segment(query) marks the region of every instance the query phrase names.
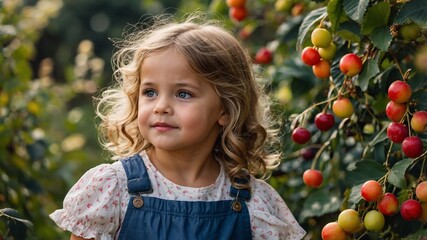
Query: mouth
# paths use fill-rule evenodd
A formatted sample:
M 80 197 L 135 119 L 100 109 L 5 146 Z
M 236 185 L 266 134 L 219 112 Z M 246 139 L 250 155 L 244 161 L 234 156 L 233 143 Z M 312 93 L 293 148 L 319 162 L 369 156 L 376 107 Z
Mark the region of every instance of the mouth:
M 159 131 L 166 131 L 178 128 L 176 127 L 175 127 L 167 123 L 161 122 L 157 122 L 153 124 L 152 127 L 153 128 L 157 129 Z

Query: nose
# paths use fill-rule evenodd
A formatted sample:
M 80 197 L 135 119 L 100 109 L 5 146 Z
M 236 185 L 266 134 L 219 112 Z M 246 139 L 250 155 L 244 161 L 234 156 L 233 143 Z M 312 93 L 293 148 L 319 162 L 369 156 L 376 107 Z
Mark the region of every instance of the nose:
M 172 112 L 172 108 L 170 102 L 170 100 L 165 96 L 161 97 L 158 97 L 156 101 L 156 103 L 153 110 L 155 114 L 171 114 Z

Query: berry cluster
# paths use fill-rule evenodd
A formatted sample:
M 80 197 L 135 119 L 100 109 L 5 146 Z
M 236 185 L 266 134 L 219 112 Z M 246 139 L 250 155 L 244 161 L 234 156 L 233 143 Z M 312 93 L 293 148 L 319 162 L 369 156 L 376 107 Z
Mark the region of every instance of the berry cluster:
M 326 28 L 318 27 L 312 31 L 311 36 L 311 41 L 314 46 L 308 46 L 303 49 L 301 53 L 301 60 L 307 65 L 312 67 L 313 74 L 320 79 L 325 79 L 330 77 L 331 62 L 335 55 L 337 48 L 336 44 L 333 41 L 332 35 Z M 353 53 L 348 53 L 341 58 L 339 63 L 339 67 L 341 71 L 344 75 L 348 77 L 352 77 L 360 73 L 363 64 L 361 59 L 357 55 Z
M 401 144 L 402 151 L 408 158 L 419 158 L 424 152 L 423 141 L 417 136 L 413 136 L 410 129 L 405 122 L 409 124 L 414 132 L 424 133 L 427 122 L 427 111 L 416 111 L 410 114 L 408 105 L 412 94 L 411 86 L 405 81 L 396 80 L 392 83 L 388 90 L 388 96 L 390 100 L 386 107 L 386 115 L 392 121 L 387 128 L 387 136 L 394 144 Z M 322 112 L 318 113 L 314 119 L 314 123 L 317 129 L 321 131 L 327 131 L 335 125 L 335 116 L 341 119 L 349 118 L 354 114 L 353 102 L 340 91 L 345 89 L 349 95 L 353 96 L 355 92 L 353 81 L 353 77 L 357 75 L 362 71 L 363 63 L 362 59 L 354 53 L 347 53 L 340 58 L 339 63 L 339 68 L 344 77 L 343 85 L 336 96 L 332 96 L 323 103 L 327 103 Z M 311 35 L 311 41 L 313 45 L 304 48 L 301 54 L 302 61 L 307 65 L 312 66 L 314 75 L 320 78 L 330 78 L 330 61 L 335 57 L 336 47 L 331 34 L 326 28 L 319 27 L 314 29 Z M 302 145 L 308 143 L 311 138 L 311 133 L 308 129 L 304 127 L 304 122 L 301 122 L 293 129 L 291 137 L 294 143 Z M 303 175 L 303 179 L 305 184 L 310 187 L 319 187 L 323 181 L 322 172 L 313 169 L 315 165 L 314 163 L 312 169 L 305 171 Z M 309 113 L 312 109 L 310 108 L 301 113 L 302 118 Z M 333 114 L 327 113 L 327 108 L 330 103 Z M 295 123 L 299 120 L 295 118 Z M 316 107 L 321 104 L 315 104 Z
M 412 95 L 412 91 L 411 87 L 406 81 L 396 80 L 388 87 L 388 97 L 390 100 L 386 107 L 386 116 L 392 121 L 387 128 L 387 135 L 390 141 L 397 144 L 401 144 L 402 151 L 407 157 L 416 158 L 424 152 L 422 140 L 417 136 L 410 136 L 411 131 L 406 123 L 405 125 L 405 119 L 410 117 L 408 107 L 408 103 L 410 100 Z M 412 116 L 411 120 L 406 122 L 408 122 L 414 132 L 423 133 L 427 124 L 427 111 L 416 111 Z
M 312 66 L 313 73 L 317 78 L 324 79 L 328 78 L 330 75 L 330 69 L 331 67 L 330 62 L 335 55 L 336 51 L 336 46 L 332 39 L 332 35 L 327 29 L 319 27 L 319 28 L 314 29 L 311 35 L 311 41 L 314 46 L 309 46 L 304 48 L 301 54 L 301 58 L 303 62 L 307 65 Z
M 414 192 L 417 199 L 413 199 L 411 198 L 404 201 L 399 205 L 399 201 L 395 194 L 388 192 L 384 193 L 382 184 L 375 180 L 368 180 L 361 185 L 360 194 L 366 205 L 361 204 L 357 210 L 353 209 L 344 209 L 338 216 L 337 221 L 326 224 L 323 228 L 321 234 L 323 240 L 337 239 L 338 240 L 342 239 L 345 240 L 349 234 L 359 233 L 364 230 L 375 232 L 378 232 L 382 230 L 386 221 L 386 217 L 395 215 L 400 209 L 400 213 L 403 219 L 406 221 L 418 220 L 424 223 L 427 223 L 427 181 L 420 182 L 416 187 Z
M 324 226 L 322 233 L 322 239 L 349 239 L 353 237 L 360 239 L 373 235 L 383 236 L 390 233 L 397 222 L 409 219 L 422 219 L 422 215 L 427 215 L 427 211 L 417 211 L 425 207 L 423 201 L 413 194 L 406 198 L 406 182 L 411 186 L 424 180 L 425 164 L 421 166 L 421 172 L 418 179 L 413 178 L 412 172 L 419 171 L 419 164 L 427 157 L 424 145 L 425 127 L 427 123 L 427 113 L 419 93 L 421 81 L 412 65 L 412 58 L 401 58 L 397 49 L 389 52 L 376 43 L 364 45 L 346 37 L 344 33 L 334 26 L 335 20 L 321 17 L 300 29 L 297 48 L 302 50 L 293 64 L 303 62 L 302 66 L 314 74 L 307 82 L 315 81 L 321 85 L 321 91 L 308 92 L 316 102 L 299 113 L 291 114 L 289 127 L 293 144 L 288 157 L 312 161 L 310 168 L 306 168 L 308 162 L 299 163 L 303 166 L 299 176 L 307 188 L 308 196 L 314 198 L 318 190 L 329 192 L 333 189 L 342 187 L 337 182 L 343 180 L 344 174 L 342 167 L 357 174 L 371 171 L 369 167 L 378 165 L 378 172 L 368 175 L 380 181 L 367 181 L 357 200 L 359 186 L 345 182 L 346 192 L 351 191 L 350 198 L 347 194 L 343 199 L 343 206 L 351 206 L 339 213 L 337 220 Z M 254 64 L 270 64 L 274 61 L 274 66 L 268 66 L 268 73 L 275 78 L 293 78 L 281 80 L 276 96 L 283 105 L 289 104 L 294 97 L 293 86 L 288 84 L 306 77 L 306 74 L 294 75 L 287 72 L 287 59 L 282 57 L 282 41 L 277 39 L 266 45 L 261 45 L 254 55 Z M 415 46 L 420 40 L 425 41 L 425 30 L 414 24 L 395 25 L 396 34 L 392 39 Z M 278 14 L 265 15 L 265 20 L 274 19 L 280 21 L 288 16 L 297 16 L 302 8 L 299 2 L 291 0 L 276 0 L 274 5 Z M 230 16 L 239 28 L 239 35 L 244 41 L 261 26 L 248 21 L 244 21 L 233 18 L 230 12 Z M 388 92 L 389 103 L 387 104 L 387 91 L 377 92 L 388 88 L 389 80 L 402 79 L 392 83 Z M 255 8 L 249 8 L 254 17 L 258 18 Z M 349 181 L 357 181 L 356 175 L 350 175 Z M 316 209 L 310 209 L 312 216 L 316 216 Z M 404 74 L 405 69 L 413 73 Z M 364 36 L 362 43 L 370 36 Z M 232 5 L 227 2 L 231 12 Z M 388 148 L 383 142 L 389 143 Z M 358 150 L 351 154 L 352 149 Z M 307 46 L 307 40 L 312 40 Z

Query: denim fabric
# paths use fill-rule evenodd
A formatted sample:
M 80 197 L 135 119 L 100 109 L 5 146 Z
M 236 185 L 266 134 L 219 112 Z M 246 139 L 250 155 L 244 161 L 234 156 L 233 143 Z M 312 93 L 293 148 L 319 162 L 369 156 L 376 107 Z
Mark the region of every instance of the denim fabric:
M 128 188 L 131 195 L 126 214 L 119 235 L 119 239 L 142 239 L 155 240 L 182 239 L 189 240 L 198 239 L 207 240 L 211 239 L 220 240 L 230 239 L 243 240 L 251 239 L 251 233 L 250 218 L 246 203 L 241 197 L 233 200 L 227 200 L 207 202 L 197 201 L 182 201 L 166 200 L 147 196 L 147 193 L 152 192 L 151 183 L 143 161 L 139 155 L 135 155 L 122 161 L 128 180 Z M 237 211 L 233 210 L 232 205 L 237 200 L 241 206 L 241 210 Z M 142 198 L 143 205 L 134 204 L 135 197 L 138 200 Z M 236 189 L 230 189 L 230 192 L 236 192 Z M 248 191 L 241 195 L 245 196 L 250 192 Z

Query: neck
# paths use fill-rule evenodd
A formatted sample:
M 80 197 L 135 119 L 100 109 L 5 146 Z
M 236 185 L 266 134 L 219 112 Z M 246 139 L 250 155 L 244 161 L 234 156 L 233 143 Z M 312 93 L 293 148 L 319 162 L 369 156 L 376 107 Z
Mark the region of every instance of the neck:
M 158 149 L 153 149 L 147 152 L 147 153 L 152 163 L 162 175 L 171 181 L 179 185 L 191 187 L 204 187 L 215 183 L 220 171 L 220 164 L 213 158 L 211 151 L 204 151 L 202 150 L 194 152 L 175 152 L 165 151 Z

